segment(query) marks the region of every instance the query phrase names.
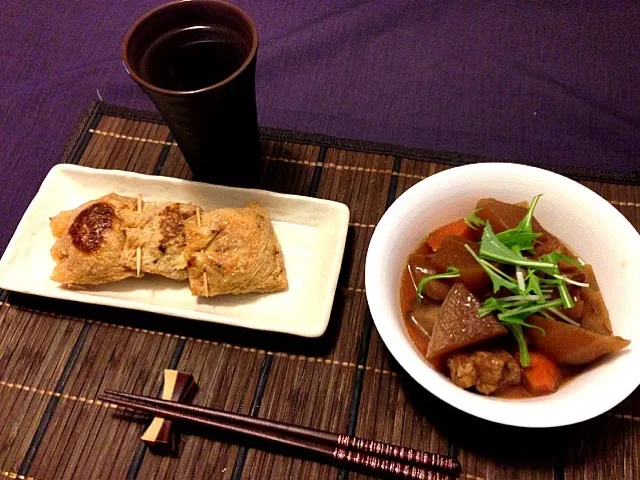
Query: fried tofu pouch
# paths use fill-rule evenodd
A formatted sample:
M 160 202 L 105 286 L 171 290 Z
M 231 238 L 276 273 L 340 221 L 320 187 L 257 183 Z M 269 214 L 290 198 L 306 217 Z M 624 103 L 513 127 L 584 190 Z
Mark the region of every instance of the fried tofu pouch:
M 136 210 L 136 199 L 110 194 L 96 200 L 88 202 L 74 210 L 62 212 L 50 219 L 51 230 L 56 240 L 50 254 L 56 262 L 51 279 L 57 282 L 68 285 L 94 285 L 117 281 L 136 275 L 136 270 L 122 265 L 120 260 L 125 244 L 125 231 L 122 215 Z
M 201 225 L 197 224 L 197 217 L 192 217 L 185 222 L 186 238 L 185 258 L 187 263 L 191 291 L 194 295 L 213 296 L 228 294 L 240 294 L 256 292 L 273 292 L 285 290 L 288 286 L 282 252 L 277 238 L 273 230 L 268 213 L 259 203 L 250 203 L 244 208 L 221 208 L 201 214 Z M 207 280 L 206 287 L 204 274 Z
M 123 213 L 123 218 L 126 229 L 126 238 L 121 261 L 125 267 L 135 270 L 137 266 L 137 248 L 140 247 L 141 257 L 141 272 L 160 275 L 179 281 L 187 280 L 188 276 L 186 261 L 183 254 L 186 242 L 184 227 L 185 220 L 194 215 L 199 207 L 193 204 L 154 202 L 141 202 L 141 212 L 134 212 L 128 211 Z

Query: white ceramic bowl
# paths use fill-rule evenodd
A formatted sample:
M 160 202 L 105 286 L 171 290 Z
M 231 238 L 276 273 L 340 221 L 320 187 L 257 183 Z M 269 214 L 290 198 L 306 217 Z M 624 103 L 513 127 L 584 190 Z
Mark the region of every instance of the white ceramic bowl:
M 401 195 L 385 213 L 375 230 L 367 253 L 365 278 L 367 299 L 376 327 L 389 350 L 402 367 L 425 389 L 456 408 L 481 418 L 503 424 L 526 427 L 553 427 L 580 422 L 604 413 L 626 398 L 640 383 L 640 236 L 631 224 L 609 203 L 591 190 L 563 176 L 541 169 L 517 164 L 483 163 L 454 168 L 437 174 L 420 182 Z M 512 400 L 488 397 L 460 389 L 428 364 L 413 345 L 405 329 L 400 311 L 399 290 L 401 274 L 408 256 L 431 231 L 471 212 L 479 198 L 490 197 L 509 202 L 529 201 L 539 192 L 543 194 L 534 214 L 542 225 L 576 251 L 586 263 L 592 263 L 610 315 L 614 333 L 633 341 L 625 351 L 598 363 L 551 395 L 536 398 Z

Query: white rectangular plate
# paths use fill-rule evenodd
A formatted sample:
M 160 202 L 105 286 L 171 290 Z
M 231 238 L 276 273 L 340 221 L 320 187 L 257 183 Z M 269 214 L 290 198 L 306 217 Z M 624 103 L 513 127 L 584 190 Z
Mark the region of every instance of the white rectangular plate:
M 311 337 L 322 336 L 328 324 L 343 255 L 349 219 L 349 211 L 346 205 L 332 201 L 247 189 L 240 189 L 164 177 L 145 175 L 121 171 L 96 169 L 71 165 L 56 165 L 48 174 L 23 217 L 0 262 L 0 288 L 47 297 L 154 312 L 172 316 Z M 142 195 L 146 201 L 171 201 L 196 203 L 206 210 L 224 206 L 239 207 L 250 201 L 259 201 L 269 213 L 283 252 L 289 284 L 288 291 L 269 294 L 256 294 L 207 298 L 192 296 L 187 282 L 178 282 L 152 275 L 140 279 L 130 278 L 120 282 L 81 289 L 68 289 L 49 279 L 55 264 L 49 252 L 54 242 L 49 226 L 49 218 L 64 210 L 71 210 L 90 200 L 96 199 L 111 192 L 126 196 Z

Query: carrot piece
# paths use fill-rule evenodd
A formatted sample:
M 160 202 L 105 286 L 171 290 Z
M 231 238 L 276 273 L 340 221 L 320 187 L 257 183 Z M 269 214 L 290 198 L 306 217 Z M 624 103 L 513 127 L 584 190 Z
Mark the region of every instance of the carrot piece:
M 464 219 L 460 219 L 437 229 L 427 237 L 426 242 L 434 251 L 438 249 L 445 237 L 455 235 L 464 237 L 469 239 L 473 239 L 475 231 L 465 223 Z
M 554 392 L 558 388 L 562 375 L 560 368 L 551 360 L 542 354 L 534 351 L 530 351 L 531 365 L 522 369 L 524 384 L 528 392 L 532 395 L 542 395 Z

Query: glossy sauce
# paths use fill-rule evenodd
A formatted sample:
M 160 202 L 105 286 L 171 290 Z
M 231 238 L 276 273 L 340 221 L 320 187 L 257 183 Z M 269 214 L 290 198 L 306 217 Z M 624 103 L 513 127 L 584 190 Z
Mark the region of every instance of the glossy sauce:
M 429 337 L 425 335 L 423 330 L 416 326 L 408 310 L 416 301 L 416 288 L 407 265 L 403 271 L 401 282 L 400 294 L 401 304 L 401 308 L 405 325 L 414 344 L 423 356 L 426 355 L 429 342 Z M 422 243 L 413 253 L 425 255 L 432 253 L 431 249 L 426 243 Z
M 524 385 L 520 384 L 521 385 L 509 385 L 491 395 L 500 398 L 513 399 L 518 399 L 539 397 L 545 395 L 531 395 L 526 389 Z M 560 366 L 562 373 L 562 377 L 560 382 L 556 391 L 560 389 L 579 375 L 584 370 L 575 368 L 572 369 L 566 366 Z

